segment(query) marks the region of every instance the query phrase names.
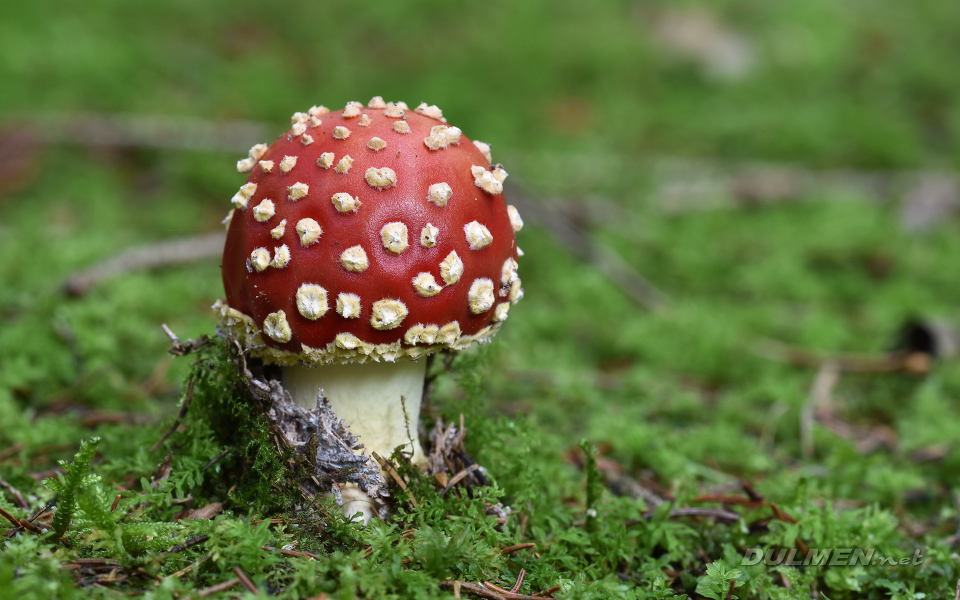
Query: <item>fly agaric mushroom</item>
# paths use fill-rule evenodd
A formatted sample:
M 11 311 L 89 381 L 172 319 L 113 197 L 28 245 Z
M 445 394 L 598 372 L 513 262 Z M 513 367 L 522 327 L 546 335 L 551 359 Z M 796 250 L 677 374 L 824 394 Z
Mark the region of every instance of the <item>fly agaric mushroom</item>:
M 221 267 L 226 297 L 214 305 L 223 326 L 244 344 L 248 354 L 283 367 L 283 384 L 300 407 L 315 408 L 319 389 L 367 449 L 387 457 L 398 447 L 405 447 L 416 464 L 425 459 L 416 435 L 426 364 L 421 358 L 443 350 L 460 350 L 490 340 L 522 294 L 518 276 L 515 234 L 523 224 L 515 208 L 505 203 L 502 192 L 506 171 L 491 162 L 488 144 L 468 140 L 457 127 L 449 126 L 438 108 L 422 104 L 411 112 L 405 103 L 386 103 L 377 96 L 365 107 L 353 101 L 336 113 L 319 106 L 293 116 L 293 127 L 268 147 L 257 144 L 237 170 L 251 173 L 236 195 Z

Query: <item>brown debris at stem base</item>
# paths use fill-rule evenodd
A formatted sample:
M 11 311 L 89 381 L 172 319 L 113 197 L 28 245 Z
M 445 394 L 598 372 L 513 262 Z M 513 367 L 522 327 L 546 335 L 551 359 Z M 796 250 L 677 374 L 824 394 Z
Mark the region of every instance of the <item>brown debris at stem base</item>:
M 328 482 L 331 487 L 334 482 L 341 485 L 348 482 L 356 485 L 372 499 L 389 497 L 379 466 L 363 448 L 357 437 L 350 432 L 343 420 L 337 417 L 328 401 L 319 392 L 316 408 L 309 410 L 296 406 L 289 395 L 275 379 L 267 383 L 270 391 L 271 407 L 264 413 L 280 436 L 274 438 L 276 443 L 290 448 L 297 454 L 302 456 L 314 470 L 313 476 L 302 481 L 301 488 L 312 495 L 329 490 L 320 488 L 320 482 Z
M 407 488 L 406 484 L 394 467 L 389 461 L 383 458 L 377 452 L 371 452 L 372 456 L 383 470 L 387 472 L 402 490 L 406 492 L 414 508 L 418 508 L 418 504 L 414 495 Z
M 254 413 L 260 412 L 267 419 L 268 440 L 281 455 L 289 452 L 289 472 L 295 479 L 294 483 L 305 500 L 313 501 L 318 494 L 331 492 L 340 501 L 338 492 L 346 483 L 352 483 L 374 500 L 390 497 L 386 480 L 391 480 L 406 492 L 406 481 L 397 471 L 406 472 L 400 465 L 395 466 L 388 460 L 365 451 L 361 444 L 319 392 L 316 408 L 309 410 L 296 406 L 280 382 L 267 376 L 272 371 L 257 359 L 247 359 L 241 343 L 220 329 L 217 334 L 226 341 L 226 348 L 240 381 L 233 392 L 245 396 L 244 401 Z M 427 461 L 419 470 L 434 479 L 443 493 L 472 494 L 474 489 L 489 485 L 484 468 L 473 461 L 464 448 L 466 433 L 462 414 L 458 424 L 445 422 L 439 417 L 424 446 L 427 451 Z M 172 344 L 170 352 L 179 355 L 188 354 L 210 342 L 205 338 L 184 343 L 168 328 L 163 327 Z M 191 378 L 179 416 L 168 431 L 150 450 L 158 449 L 180 425 L 190 407 L 194 394 L 195 381 Z M 510 508 L 484 500 L 485 513 L 495 517 L 499 525 L 504 525 L 512 512 Z M 227 448 L 203 468 L 208 469 L 228 455 L 231 461 L 243 458 L 230 453 L 238 447 Z M 154 477 L 154 482 L 164 477 L 164 460 Z M 388 506 L 380 501 L 381 518 L 386 516 Z M 417 499 L 409 495 L 411 506 L 419 507 Z M 400 461 L 409 461 L 409 457 L 401 456 Z
M 243 400 L 253 412 L 262 414 L 267 420 L 270 440 L 280 454 L 290 452 L 290 474 L 297 479 L 295 484 L 305 500 L 311 501 L 320 493 L 338 489 L 341 484 L 354 483 L 372 498 L 389 496 L 379 467 L 363 449 L 357 438 L 349 432 L 345 423 L 337 417 L 329 403 L 319 394 L 316 408 L 309 410 L 296 406 L 279 381 L 263 376 L 263 366 L 257 358 L 248 362 L 240 343 L 226 332 L 218 331 L 219 336 L 225 340 L 231 360 L 241 383 L 233 392 L 244 396 Z M 183 342 L 165 325 L 164 330 L 172 344 L 171 353 L 177 355 L 188 354 L 210 343 L 205 335 L 196 341 Z M 150 450 L 155 450 L 175 431 L 186 414 L 193 399 L 195 382 L 191 378 L 181 411 L 171 428 Z M 229 447 L 203 467 L 207 470 L 235 450 Z
M 209 344 L 211 340 L 206 334 L 202 335 L 196 340 L 188 340 L 184 343 L 178 338 L 165 323 L 160 326 L 171 342 L 171 348 L 167 351 L 174 356 L 183 356 L 192 353 Z

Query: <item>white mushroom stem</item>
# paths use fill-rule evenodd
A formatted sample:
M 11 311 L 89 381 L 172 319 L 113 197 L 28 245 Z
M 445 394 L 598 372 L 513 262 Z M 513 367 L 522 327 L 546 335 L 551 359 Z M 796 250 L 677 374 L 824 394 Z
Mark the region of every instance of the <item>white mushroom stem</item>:
M 413 463 L 423 462 L 424 454 L 419 442 L 417 430 L 427 361 L 401 361 L 394 362 L 377 362 L 362 364 L 324 365 L 313 367 L 285 367 L 283 371 L 283 385 L 298 406 L 311 409 L 316 407 L 318 390 L 322 390 L 337 417 L 344 420 L 350 432 L 357 436 L 368 454 L 374 452 L 388 459 L 397 447 L 413 452 Z M 371 501 L 355 486 L 348 485 L 343 488 L 344 512 L 348 516 L 361 511 L 366 524 L 375 511 Z

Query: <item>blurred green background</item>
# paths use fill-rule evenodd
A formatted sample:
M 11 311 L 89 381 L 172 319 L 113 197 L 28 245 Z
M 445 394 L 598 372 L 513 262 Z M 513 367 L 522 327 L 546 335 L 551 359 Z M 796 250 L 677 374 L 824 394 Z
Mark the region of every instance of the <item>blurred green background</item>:
M 155 270 L 136 270 L 99 282 L 78 298 L 61 292 L 66 276 L 132 247 L 219 230 L 231 196 L 244 178 L 233 167 L 252 143 L 267 142 L 289 125 L 289 115 L 319 103 L 334 108 L 373 97 L 436 105 L 470 138 L 487 141 L 510 174 L 506 193 L 521 209 L 528 225 L 518 236 L 526 297 L 481 359 L 487 362 L 480 413 L 520 415 L 539 432 L 544 460 L 556 461 L 583 435 L 596 442 L 628 472 L 674 492 L 729 484 L 733 476 L 753 477 L 768 494 L 787 493 L 805 478 L 814 495 L 862 505 L 875 502 L 901 517 L 904 536 L 948 535 L 956 525 L 953 492 L 960 469 L 960 367 L 944 360 L 924 376 L 842 374 L 833 392 L 832 420 L 804 432 L 800 421 L 817 371 L 760 357 L 767 337 L 813 351 L 880 353 L 890 348 L 899 327 L 909 318 L 936 318 L 960 324 L 960 183 L 959 3 L 939 1 L 619 1 L 189 2 L 174 0 L 140 3 L 92 0 L 84 2 L 7 3 L 0 25 L 0 446 L 74 444 L 99 426 L 108 445 L 142 414 L 152 423 L 173 413 L 187 365 L 167 358 L 163 322 L 184 338 L 212 333 L 215 322 L 208 308 L 222 292 L 216 257 Z M 641 275 L 667 298 L 650 311 L 626 289 Z M 451 381 L 438 390 L 438 406 L 452 415 L 464 409 Z

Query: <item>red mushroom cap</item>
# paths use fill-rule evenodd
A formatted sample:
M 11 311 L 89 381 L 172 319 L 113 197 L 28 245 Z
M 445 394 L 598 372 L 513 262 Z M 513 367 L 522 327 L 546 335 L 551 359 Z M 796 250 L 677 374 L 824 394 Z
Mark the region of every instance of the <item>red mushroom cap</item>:
M 223 323 L 255 353 L 278 364 L 347 362 L 415 358 L 446 348 L 461 349 L 475 342 L 489 341 L 522 293 L 517 272 L 515 233 L 523 225 L 517 213 L 502 197 L 503 168 L 490 165 L 489 145 L 468 140 L 458 129 L 447 125 L 438 108 L 423 104 L 411 111 L 404 103 L 386 104 L 378 96 L 365 107 L 353 101 L 342 111 L 330 112 L 321 106 L 293 116 L 293 127 L 268 147 L 257 144 L 237 168 L 251 175 L 234 197 L 221 269 L 227 299 L 214 305 Z

